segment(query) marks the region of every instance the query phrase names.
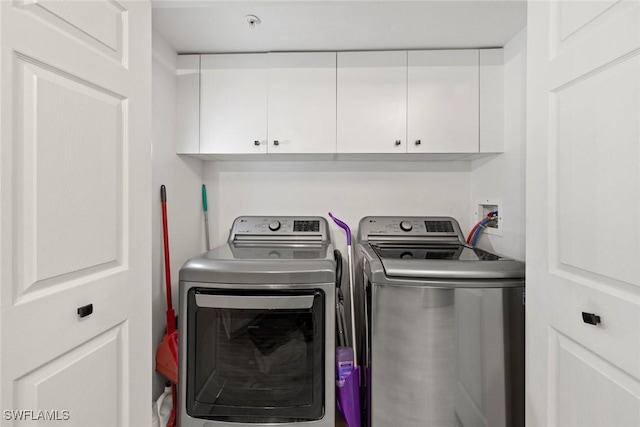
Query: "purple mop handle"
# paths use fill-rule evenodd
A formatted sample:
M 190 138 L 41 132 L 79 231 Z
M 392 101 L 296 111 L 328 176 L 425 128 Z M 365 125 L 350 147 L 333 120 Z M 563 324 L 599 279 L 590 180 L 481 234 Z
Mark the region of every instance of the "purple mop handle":
M 352 341 L 354 344 L 353 348 L 354 356 L 354 368 L 357 368 L 358 364 L 357 348 L 355 345 L 356 340 L 355 317 L 355 307 L 354 292 L 355 280 L 353 262 L 353 257 L 351 241 L 351 230 L 347 224 L 333 216 L 331 212 L 327 213 L 337 225 L 345 230 L 347 241 L 347 248 L 349 271 L 349 288 L 351 312 L 351 323 Z
M 333 221 L 340 227 L 345 230 L 346 234 L 347 244 L 347 246 L 351 246 L 351 231 L 349 226 L 345 223 L 337 218 L 330 212 L 328 214 Z

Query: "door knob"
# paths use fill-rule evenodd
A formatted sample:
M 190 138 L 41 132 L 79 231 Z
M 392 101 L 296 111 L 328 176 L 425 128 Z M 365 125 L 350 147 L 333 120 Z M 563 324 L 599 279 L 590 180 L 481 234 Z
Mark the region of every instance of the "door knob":
M 421 145 L 421 140 L 416 140 L 415 143 L 416 147 L 417 146 Z
M 273 145 L 277 146 L 279 145 L 279 141 L 278 140 L 274 140 L 273 143 Z
M 401 140 L 396 140 L 395 143 L 396 147 L 397 146 L 401 145 Z
M 256 140 L 255 139 L 254 144 L 255 146 L 259 146 L 260 145 L 260 141 Z

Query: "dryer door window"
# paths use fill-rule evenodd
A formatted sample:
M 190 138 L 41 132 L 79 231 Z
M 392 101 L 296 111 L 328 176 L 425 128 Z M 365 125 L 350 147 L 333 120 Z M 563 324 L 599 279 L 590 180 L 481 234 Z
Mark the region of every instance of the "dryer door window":
M 220 421 L 254 423 L 278 423 L 317 420 L 322 418 L 324 413 L 324 293 L 319 290 L 259 292 L 200 289 L 191 289 L 188 295 L 187 341 L 187 411 L 190 416 Z

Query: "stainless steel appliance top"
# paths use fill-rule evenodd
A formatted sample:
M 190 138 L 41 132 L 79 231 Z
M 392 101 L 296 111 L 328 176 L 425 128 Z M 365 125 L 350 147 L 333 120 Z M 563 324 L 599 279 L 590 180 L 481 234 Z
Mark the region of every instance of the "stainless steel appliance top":
M 305 216 L 241 216 L 234 220 L 227 243 L 191 259 L 184 264 L 180 271 L 180 281 L 213 283 L 272 284 L 334 283 L 335 279 L 335 264 L 327 220 L 321 217 Z
M 524 263 L 504 257 L 467 245 L 458 222 L 452 217 L 370 217 L 362 218 L 359 225 L 358 241 L 361 252 L 365 256 L 371 279 L 397 284 L 397 280 L 424 281 L 458 281 L 463 285 L 466 281 L 489 280 L 509 280 L 519 285 L 524 277 Z M 487 284 L 476 283 L 483 286 Z

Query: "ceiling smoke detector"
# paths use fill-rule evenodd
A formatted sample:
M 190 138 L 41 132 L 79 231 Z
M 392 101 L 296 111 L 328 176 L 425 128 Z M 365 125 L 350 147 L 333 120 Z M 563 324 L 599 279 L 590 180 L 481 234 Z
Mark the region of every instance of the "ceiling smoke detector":
M 261 21 L 257 16 L 253 15 L 246 15 L 246 21 L 249 25 L 251 29 L 253 29 L 257 26 L 261 24 Z

